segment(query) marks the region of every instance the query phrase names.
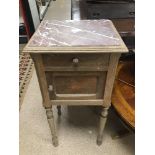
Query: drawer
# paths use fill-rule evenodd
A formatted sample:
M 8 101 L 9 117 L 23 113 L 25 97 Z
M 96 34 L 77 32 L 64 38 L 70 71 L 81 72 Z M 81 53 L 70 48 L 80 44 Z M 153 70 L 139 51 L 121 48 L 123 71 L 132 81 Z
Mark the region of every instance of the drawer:
M 108 67 L 110 54 L 107 53 L 107 54 L 71 54 L 44 54 L 42 55 L 43 61 L 45 67 L 45 71 L 81 71 L 103 71 L 107 70 Z

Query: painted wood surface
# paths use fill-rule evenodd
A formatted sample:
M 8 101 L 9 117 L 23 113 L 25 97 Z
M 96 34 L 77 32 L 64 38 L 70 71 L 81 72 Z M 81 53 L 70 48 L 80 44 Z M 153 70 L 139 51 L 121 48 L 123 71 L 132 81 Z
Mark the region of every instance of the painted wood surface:
M 103 132 L 106 121 L 106 118 L 108 114 L 107 111 L 111 104 L 111 95 L 115 78 L 116 70 L 119 58 L 121 53 L 128 51 L 124 43 L 110 20 L 87 20 L 77 21 L 67 20 L 63 21 L 54 20 L 50 21 L 43 21 L 36 32 L 31 39 L 23 51 L 30 53 L 33 58 L 36 70 L 41 91 L 43 99 L 43 106 L 45 107 L 49 124 L 51 131 L 53 139 L 53 143 L 56 147 L 58 144 L 56 132 L 54 124 L 54 120 L 52 110 L 52 105 L 58 105 L 58 111 L 60 115 L 60 106 L 65 105 L 73 105 L 77 106 L 82 105 L 95 106 L 93 105 L 102 106 L 103 110 L 101 114 L 97 143 L 99 146 L 102 142 Z

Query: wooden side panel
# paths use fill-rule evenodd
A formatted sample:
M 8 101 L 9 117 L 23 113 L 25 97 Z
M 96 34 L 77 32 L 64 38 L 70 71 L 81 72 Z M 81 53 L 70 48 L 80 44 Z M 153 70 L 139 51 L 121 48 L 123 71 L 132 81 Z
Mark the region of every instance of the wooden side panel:
M 56 77 L 55 76 L 54 80 L 56 87 L 56 93 L 61 94 L 65 94 L 63 93 L 70 94 L 89 94 L 93 93 L 92 94 L 96 93 L 97 77 L 93 76 L 76 76 L 78 77 L 74 76 L 62 76 L 64 75 Z
M 51 103 L 49 95 L 48 90 L 46 79 L 44 68 L 43 61 L 42 63 L 42 58 L 41 54 L 31 54 L 32 59 L 33 57 L 35 67 L 36 69 L 36 71 L 38 79 L 41 92 L 43 100 L 43 105 L 45 108 L 49 108 L 51 107 Z
M 117 53 L 113 53 L 110 55 L 110 59 L 108 71 L 106 81 L 105 87 L 104 98 L 103 97 L 104 102 L 103 106 L 105 107 L 109 107 L 111 104 L 111 99 L 112 91 L 114 83 L 116 71 L 118 63 L 118 62 L 120 55 L 119 53 L 115 54 Z

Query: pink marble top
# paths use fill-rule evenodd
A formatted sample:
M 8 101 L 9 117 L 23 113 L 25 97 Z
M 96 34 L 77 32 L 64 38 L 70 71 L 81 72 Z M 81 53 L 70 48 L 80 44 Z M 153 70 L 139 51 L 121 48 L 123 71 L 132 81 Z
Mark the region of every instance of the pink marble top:
M 121 45 L 122 40 L 118 37 L 118 35 L 114 30 L 112 26 L 112 24 L 110 20 L 78 20 L 80 21 L 74 20 L 66 20 L 62 21 L 54 20 L 49 21 L 47 20 L 43 20 L 38 29 L 34 35 L 33 36 L 28 45 L 28 47 L 52 47 L 69 46 L 73 47 L 90 46 L 116 46 Z

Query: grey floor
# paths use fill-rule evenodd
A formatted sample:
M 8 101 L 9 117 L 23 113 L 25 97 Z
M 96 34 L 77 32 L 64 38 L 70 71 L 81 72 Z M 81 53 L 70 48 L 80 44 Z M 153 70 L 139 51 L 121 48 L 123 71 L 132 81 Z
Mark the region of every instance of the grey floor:
M 57 129 L 59 140 L 59 147 L 53 147 L 51 137 L 50 130 L 48 125 L 44 108 L 42 106 L 42 100 L 37 78 L 35 70 L 31 80 L 23 102 L 20 112 L 20 120 L 19 118 L 20 126 L 20 155 L 134 155 L 135 148 L 135 144 L 134 140 L 135 138 L 134 134 L 118 139 L 114 140 L 110 137 L 118 131 L 124 129 L 117 116 L 112 109 L 109 110 L 109 114 L 104 134 L 103 143 L 100 147 L 96 145 L 96 139 L 98 127 L 99 113 L 98 115 L 99 109 L 95 107 L 89 107 L 85 106 L 79 107 L 72 107 L 62 106 L 62 116 L 58 118 L 56 106 L 53 107 L 55 122 Z M 71 0 L 57 0 L 51 2 L 44 19 L 56 19 L 60 20 L 65 19 L 84 19 L 82 12 L 78 7 L 82 4 L 77 0 L 73 0 L 72 5 L 72 10 L 73 14 L 71 15 Z
M 67 20 L 71 19 L 71 0 L 58 0 L 54 1 L 51 1 L 51 2 L 46 13 L 44 17 L 44 20 L 50 20 L 54 19 L 61 20 Z

